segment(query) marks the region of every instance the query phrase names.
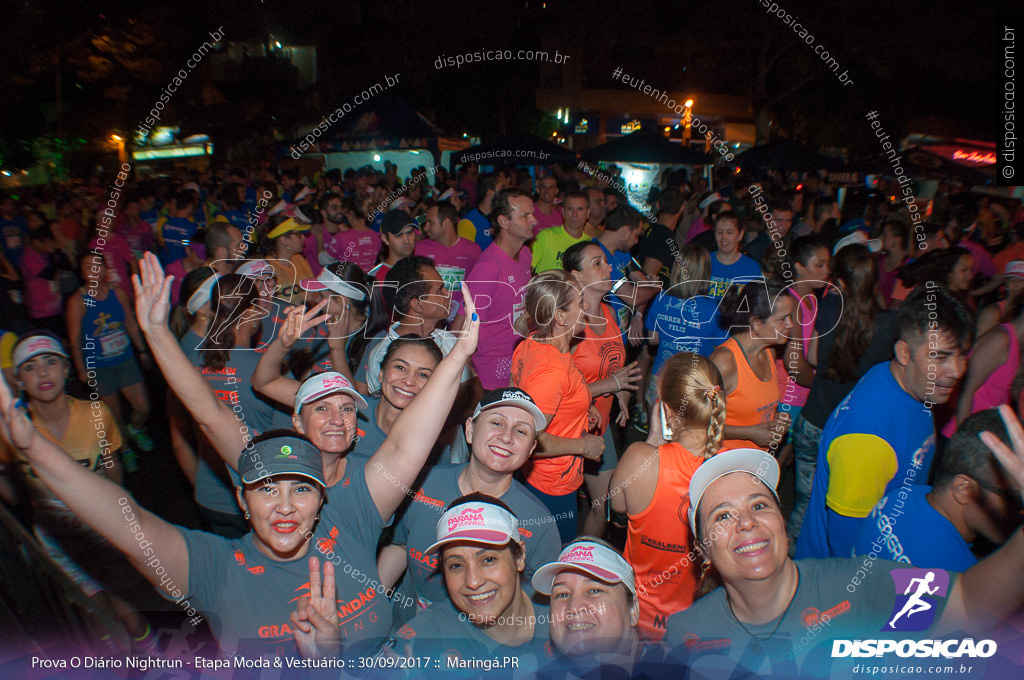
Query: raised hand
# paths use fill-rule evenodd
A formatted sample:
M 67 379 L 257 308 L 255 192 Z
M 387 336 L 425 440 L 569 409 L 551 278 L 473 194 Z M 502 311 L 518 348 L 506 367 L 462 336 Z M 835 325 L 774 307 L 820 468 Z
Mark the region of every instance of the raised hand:
M 170 307 L 170 289 L 175 277 L 165 275 L 157 257 L 152 253 L 147 253 L 139 263 L 139 274 L 132 277 L 135 300 L 136 315 L 140 329 L 147 335 L 161 328 L 166 328 Z
M 1008 433 L 1012 444 L 1012 450 L 1003 443 L 998 437 L 987 431 L 980 433 L 979 437 L 998 459 L 1004 469 L 1017 485 L 1017 493 L 1024 495 L 1024 440 L 1024 430 L 1019 420 L 1008 405 L 1000 405 L 998 409 Z
M 475 352 L 478 343 L 480 323 L 475 304 L 467 285 L 464 281 L 460 283 L 465 310 L 465 322 L 459 332 L 459 338 L 452 352 L 459 351 L 467 359 Z
M 0 376 L 0 426 L 0 435 L 14 448 L 24 450 L 30 447 L 37 433 L 27 415 L 27 409 L 14 398 L 4 378 Z
M 318 658 L 324 656 L 339 656 L 341 651 L 341 639 L 338 618 L 336 596 L 335 569 L 333 563 L 328 560 L 324 562 L 323 575 L 322 580 L 318 557 L 309 557 L 310 579 L 310 598 L 299 598 L 297 610 L 290 615 L 293 632 L 299 652 L 305 658 Z
M 285 310 L 286 319 L 279 334 L 280 339 L 285 348 L 291 349 L 301 336 L 327 319 L 327 314 L 316 316 L 327 304 L 326 298 L 308 311 L 303 305 L 292 306 Z
M 341 309 L 340 313 L 333 315 L 329 315 L 326 321 L 328 347 L 334 347 L 343 348 L 348 339 L 353 333 L 348 330 L 348 321 L 351 314 L 350 304 L 346 301 L 340 305 Z M 336 298 L 339 300 L 344 300 L 344 298 Z

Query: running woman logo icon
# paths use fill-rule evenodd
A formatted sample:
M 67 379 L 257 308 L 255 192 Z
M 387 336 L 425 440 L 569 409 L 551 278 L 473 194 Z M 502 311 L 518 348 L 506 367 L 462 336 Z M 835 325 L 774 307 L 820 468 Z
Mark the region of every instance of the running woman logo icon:
M 949 574 L 943 569 L 897 569 L 889 571 L 896 588 L 896 595 L 891 618 L 882 631 L 920 632 L 928 629 L 935 619 L 939 602 L 948 596 Z

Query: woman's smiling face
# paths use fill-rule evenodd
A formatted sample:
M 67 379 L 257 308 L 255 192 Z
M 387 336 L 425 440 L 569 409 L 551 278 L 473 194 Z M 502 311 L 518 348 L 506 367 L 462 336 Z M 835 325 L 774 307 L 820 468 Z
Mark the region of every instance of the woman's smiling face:
M 421 391 L 437 366 L 436 358 L 425 348 L 415 343 L 405 344 L 395 351 L 381 371 L 381 398 L 400 410 L 406 408 L 417 394 Z
M 783 517 L 776 500 L 769 489 L 756 477 L 748 473 L 736 472 L 721 477 L 710 484 L 700 499 L 698 508 L 701 524 L 701 533 L 709 547 L 710 560 L 726 583 L 748 580 L 753 581 L 761 580 L 773 575 L 784 566 L 788 553 L 788 544 Z
M 303 476 L 283 474 L 273 476 L 238 491 L 240 506 L 250 514 L 249 521 L 255 535 L 255 547 L 272 559 L 287 560 L 302 556 L 308 548 L 306 537 L 311 536 L 323 498 L 322 491 L 318 484 Z

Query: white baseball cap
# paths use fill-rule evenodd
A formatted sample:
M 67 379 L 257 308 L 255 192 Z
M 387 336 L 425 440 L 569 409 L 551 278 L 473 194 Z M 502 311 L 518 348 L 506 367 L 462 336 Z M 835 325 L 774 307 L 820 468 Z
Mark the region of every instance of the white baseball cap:
M 331 271 L 330 267 L 325 267 L 316 279 L 305 279 L 300 282 L 301 289 L 308 291 L 321 291 L 330 290 L 343 296 L 354 300 L 361 301 L 366 298 L 366 291 L 360 288 L 354 284 L 344 280 Z
M 436 542 L 426 549 L 426 554 L 434 553 L 445 544 L 458 541 L 466 541 L 490 545 L 501 546 L 513 540 L 522 543 L 518 530 L 519 522 L 515 515 L 501 507 L 485 501 L 468 501 L 449 508 L 438 521 L 436 527 Z
M 20 341 L 15 347 L 12 354 L 12 361 L 15 368 L 17 368 L 30 359 L 41 354 L 56 354 L 68 359 L 68 355 L 60 341 L 48 335 L 41 334 L 28 336 Z
M 298 415 L 303 405 L 316 401 L 326 396 L 336 393 L 346 394 L 352 397 L 360 408 L 365 409 L 369 406 L 365 399 L 345 376 L 337 372 L 325 372 L 313 376 L 304 381 L 297 392 L 294 407 L 294 413 Z
M 1004 276 L 1024 279 L 1024 260 L 1013 260 L 1006 263 Z
M 186 304 L 186 308 L 189 314 L 195 315 L 201 307 L 210 301 L 212 296 L 212 291 L 219 278 L 218 273 L 213 273 L 205 280 L 200 285 L 189 298 Z
M 576 569 L 584 572 L 605 583 L 614 584 L 623 583 L 635 597 L 636 591 L 634 571 L 629 563 L 616 551 L 601 543 L 584 538 L 566 544 L 555 561 L 541 566 L 535 573 L 531 582 L 538 592 L 547 595 L 551 592 L 554 580 L 558 573 L 566 569 Z
M 845 246 L 853 244 L 861 244 L 868 248 L 869 252 L 878 252 L 882 247 L 882 243 L 880 239 L 870 239 L 861 230 L 855 230 L 838 241 L 833 248 L 833 256 Z
M 719 453 L 701 464 L 694 473 L 689 484 L 690 507 L 687 513 L 692 534 L 696 537 L 696 511 L 703 495 L 710 485 L 723 476 L 736 472 L 746 472 L 760 479 L 772 492 L 778 501 L 776 490 L 780 476 L 780 469 L 777 461 L 770 453 L 757 449 L 734 449 Z
M 275 272 L 272 266 L 265 259 L 255 259 L 246 261 L 237 268 L 234 273 L 251 278 L 268 278 L 274 276 Z

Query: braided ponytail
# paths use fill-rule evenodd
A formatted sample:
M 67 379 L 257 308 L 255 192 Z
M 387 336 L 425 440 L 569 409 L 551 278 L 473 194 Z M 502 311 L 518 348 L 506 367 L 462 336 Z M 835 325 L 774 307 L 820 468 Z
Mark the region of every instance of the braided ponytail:
M 725 416 L 725 396 L 721 387 L 722 381 L 718 368 L 706 357 L 686 351 L 675 354 L 666 361 L 659 374 L 659 393 L 671 421 L 671 430 L 676 431 L 687 427 L 707 434 L 702 452 L 695 450 L 694 454 L 707 459 L 718 452 L 722 440 Z
M 708 390 L 711 407 L 711 416 L 709 420 L 704 455 L 705 460 L 709 459 L 717 453 L 721 445 L 724 433 L 724 423 L 726 415 L 725 394 L 716 384 L 713 389 Z

